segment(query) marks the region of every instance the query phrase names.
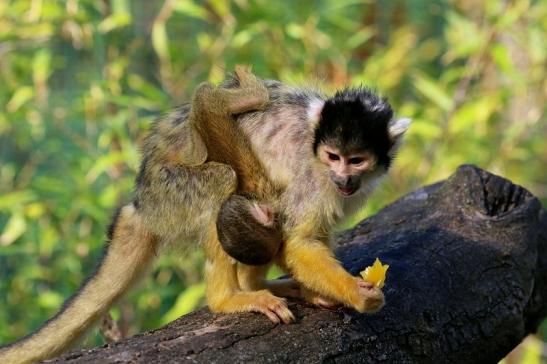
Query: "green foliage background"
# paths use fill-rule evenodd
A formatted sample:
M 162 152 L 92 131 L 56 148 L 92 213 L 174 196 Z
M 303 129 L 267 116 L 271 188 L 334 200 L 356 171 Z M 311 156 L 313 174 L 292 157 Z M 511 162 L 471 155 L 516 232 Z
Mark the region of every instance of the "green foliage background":
M 136 0 L 3 0 L 0 5 L 0 234 L 0 342 L 5 343 L 24 335 L 50 317 L 90 272 L 103 244 L 105 228 L 115 207 L 129 200 L 139 160 L 139 145 L 150 122 L 163 112 L 189 98 L 195 85 L 205 80 L 217 82 L 237 63 L 251 63 L 256 74 L 293 83 L 319 83 L 329 91 L 347 84 L 367 84 L 388 95 L 398 114 L 415 120 L 389 180 L 382 185 L 361 216 L 368 215 L 410 190 L 446 177 L 461 163 L 473 163 L 525 186 L 547 204 L 547 124 L 544 113 L 547 96 L 546 68 L 547 2 L 520 0 L 371 1 L 363 0 L 278 1 L 260 0 L 158 1 Z M 142 284 L 113 311 L 127 334 L 158 326 L 204 303 L 200 252 L 178 259 L 172 254 L 162 257 Z M 100 342 L 92 336 L 88 344 Z

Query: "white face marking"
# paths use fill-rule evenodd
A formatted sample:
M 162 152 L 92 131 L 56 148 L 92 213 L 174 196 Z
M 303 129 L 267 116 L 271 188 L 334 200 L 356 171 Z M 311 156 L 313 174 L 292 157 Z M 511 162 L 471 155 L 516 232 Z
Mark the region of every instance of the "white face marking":
M 316 99 L 315 99 L 309 103 L 307 110 L 307 116 L 310 121 L 314 124 L 318 122 L 319 120 L 320 115 L 325 103 L 324 100 Z

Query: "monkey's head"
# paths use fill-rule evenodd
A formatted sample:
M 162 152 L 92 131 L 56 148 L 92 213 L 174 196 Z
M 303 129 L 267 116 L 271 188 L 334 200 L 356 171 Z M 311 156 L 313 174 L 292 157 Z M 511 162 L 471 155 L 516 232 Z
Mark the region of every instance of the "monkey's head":
M 271 262 L 283 243 L 280 213 L 274 213 L 273 208 L 266 204 L 238 195 L 231 195 L 222 205 L 217 220 L 217 228 L 219 240 L 226 253 L 240 262 L 249 265 L 262 265 Z
M 367 181 L 384 173 L 388 170 L 399 146 L 403 135 L 410 124 L 410 119 L 394 119 L 393 110 L 385 98 L 381 98 L 368 89 L 364 88 L 348 88 L 338 92 L 323 103 L 312 105 L 312 116 L 317 119 L 313 148 L 315 155 L 324 165 L 328 167 L 331 179 L 340 194 L 344 196 L 351 196 L 360 189 Z

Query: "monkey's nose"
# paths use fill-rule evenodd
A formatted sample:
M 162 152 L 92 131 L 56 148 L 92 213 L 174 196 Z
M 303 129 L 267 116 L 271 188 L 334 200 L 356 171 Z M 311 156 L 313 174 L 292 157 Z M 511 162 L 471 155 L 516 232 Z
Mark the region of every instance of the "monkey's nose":
M 336 178 L 334 181 L 337 186 L 341 188 L 351 187 L 350 186 L 351 184 L 351 180 L 349 176 L 346 176 L 342 177 L 336 176 Z

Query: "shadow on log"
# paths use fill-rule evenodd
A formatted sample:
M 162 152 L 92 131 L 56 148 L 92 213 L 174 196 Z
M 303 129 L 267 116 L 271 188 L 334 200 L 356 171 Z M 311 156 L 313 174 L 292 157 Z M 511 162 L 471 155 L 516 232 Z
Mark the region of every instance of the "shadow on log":
M 68 354 L 55 362 L 102 363 L 169 363 L 190 362 L 211 363 L 244 362 L 314 363 L 321 362 L 366 363 L 497 363 L 529 333 L 535 331 L 547 312 L 547 214 L 537 199 L 524 189 L 506 180 L 471 166 L 462 166 L 448 180 L 424 188 L 407 195 L 339 237 L 337 253 L 347 270 L 356 275 L 377 257 L 391 265 L 384 290 L 388 304 L 375 315 L 359 314 L 348 309 L 328 310 L 315 308 L 300 302 L 291 302 L 290 306 L 297 318 L 297 324 L 276 326 L 260 314 L 216 315 L 204 308 L 183 317 L 158 330 L 141 334 L 112 345 Z

